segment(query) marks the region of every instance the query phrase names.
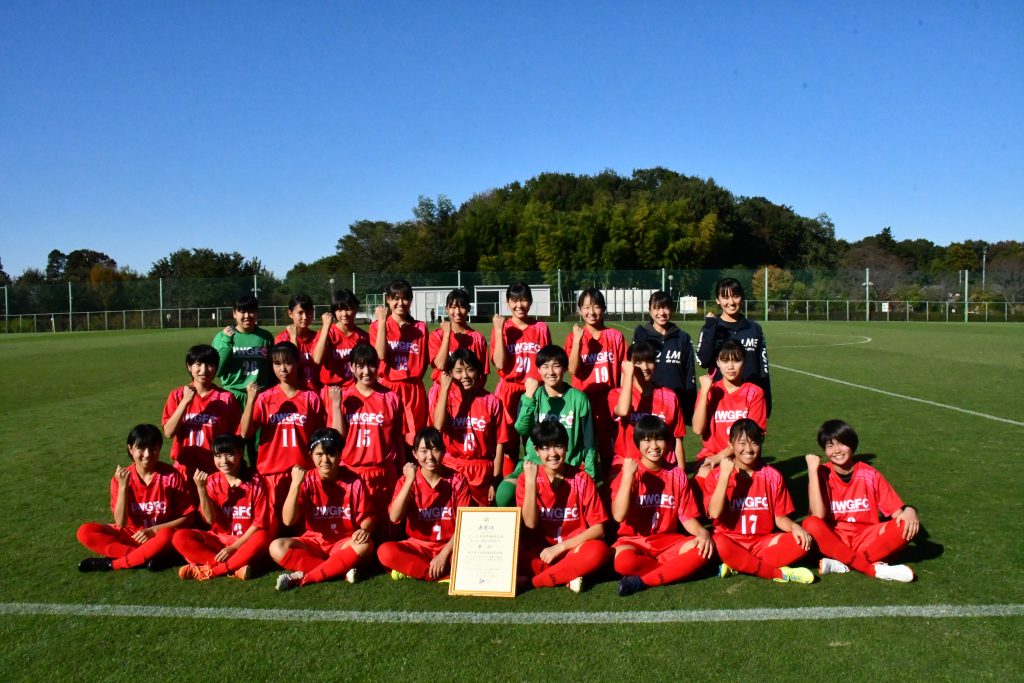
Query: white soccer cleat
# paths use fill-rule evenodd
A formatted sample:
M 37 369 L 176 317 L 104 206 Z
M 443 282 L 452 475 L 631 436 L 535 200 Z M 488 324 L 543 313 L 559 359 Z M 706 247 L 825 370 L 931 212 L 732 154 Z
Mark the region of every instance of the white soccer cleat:
M 291 575 L 288 573 L 281 573 L 278 577 L 276 581 L 275 587 L 277 591 L 284 591 L 289 589 L 292 587 L 293 583 L 291 579 Z
M 906 565 L 889 565 L 882 562 L 874 563 L 875 574 L 876 579 L 908 583 L 914 581 L 915 575 L 912 569 Z
M 849 566 L 837 560 L 825 557 L 820 560 L 819 565 L 819 576 L 823 576 L 827 574 L 841 574 L 848 573 L 850 570 Z
M 357 582 L 358 576 L 357 569 L 354 567 L 347 571 L 345 575 L 345 579 L 349 584 L 353 584 Z
M 578 577 L 571 580 L 567 585 L 569 590 L 575 593 L 580 593 L 582 589 L 583 585 L 583 577 Z

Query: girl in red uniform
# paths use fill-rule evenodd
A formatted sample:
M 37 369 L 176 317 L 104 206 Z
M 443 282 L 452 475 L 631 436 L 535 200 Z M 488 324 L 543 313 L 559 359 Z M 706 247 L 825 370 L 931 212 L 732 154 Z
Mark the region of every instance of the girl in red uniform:
M 710 562 L 714 549 L 710 533 L 701 525 L 698 510 L 683 468 L 663 462 L 674 437 L 662 420 L 649 414 L 636 424 L 633 437 L 640 454 L 639 462 L 629 457 L 623 461 L 620 475 L 612 484 L 612 516 L 619 524 L 618 539 L 613 546 L 615 553 L 615 570 L 623 576 L 618 585 L 619 596 L 626 596 L 649 587 L 667 584 L 689 578 Z M 678 533 L 680 524 L 689 535 Z
M 566 585 L 574 592 L 580 592 L 584 576 L 598 570 L 611 557 L 611 550 L 602 540 L 607 516 L 593 480 L 585 471 L 568 466 L 565 462 L 569 434 L 560 422 L 552 420 L 535 423 L 530 436 L 542 467 L 529 460 L 523 460 L 523 471 L 516 486 L 516 502 L 522 509 L 522 521 L 527 530 L 520 551 L 519 574 L 530 579 L 535 588 Z
M 170 465 L 159 460 L 163 440 L 161 432 L 155 425 L 141 424 L 130 430 L 126 447 L 133 463 L 126 466 L 118 465 L 110 484 L 110 503 L 114 524 L 87 523 L 78 528 L 77 539 L 88 549 L 104 557 L 88 557 L 79 563 L 79 570 L 84 572 L 117 570 L 145 566 L 154 570 L 166 565 L 162 562 L 170 548 L 175 530 L 188 524 L 195 509 L 180 472 Z
M 804 526 L 814 539 L 825 556 L 819 563 L 819 575 L 848 572 L 850 568 L 879 579 L 906 582 L 914 581 L 914 571 L 906 565 L 890 565 L 882 561 L 901 551 L 919 531 L 920 523 L 915 508 L 905 504 L 881 473 L 869 465 L 853 458 L 859 442 L 856 431 L 842 420 L 828 420 L 818 431 L 818 442 L 829 461 L 823 467 L 817 454 L 806 454 L 808 469 L 808 490 L 811 515 L 804 522 Z
M 329 405 L 328 397 L 325 392 L 327 387 L 338 385 L 344 388 L 352 385 L 353 380 L 349 366 L 348 357 L 354 347 L 360 343 L 369 343 L 369 335 L 355 323 L 360 304 L 359 299 L 347 289 L 333 291 L 332 300 L 332 311 L 322 314 L 322 327 L 316 337 L 313 352 L 313 361 L 320 366 L 320 380 L 324 388 L 320 396 L 325 405 Z
M 478 506 L 489 506 L 494 500 L 496 483 L 501 479 L 504 447 L 508 440 L 508 432 L 498 398 L 485 390 L 480 360 L 468 349 L 464 348 L 454 351 L 447 360 L 446 368 L 438 384 L 431 388 L 430 403 L 434 427 L 442 432 L 445 446 L 444 465 L 462 474 L 467 479 L 473 499 Z
M 468 325 L 470 302 L 469 294 L 463 289 L 454 289 L 447 295 L 445 307 L 448 320 L 441 322 L 438 328 L 429 337 L 429 353 L 431 360 L 431 382 L 437 383 L 451 355 L 459 349 L 468 349 L 480 362 L 481 372 L 485 381 L 490 369 L 490 362 L 487 342 L 483 335 Z
M 414 456 L 417 463 L 406 463 L 403 471 L 404 477 L 397 483 L 389 510 L 390 522 L 397 525 L 405 522 L 408 539 L 384 543 L 378 547 L 378 558 L 394 580 L 409 577 L 422 580 L 436 581 L 448 575 L 453 542 L 456 513 L 459 507 L 467 507 L 472 503 L 466 481 L 461 475 L 444 467 L 441 460 L 445 447 L 440 432 L 431 426 L 418 431 L 414 439 Z
M 275 539 L 270 546 L 271 557 L 288 572 L 278 576 L 276 587 L 278 591 L 345 576 L 349 584 L 356 581 L 356 564 L 374 549 L 370 534 L 374 521 L 369 512 L 364 486 L 359 477 L 341 464 L 342 437 L 336 430 L 325 428 L 314 433 L 311 442 L 311 456 L 315 469 L 308 471 L 298 466 L 293 467 L 290 485 L 283 509 L 283 521 L 286 527 L 303 523 L 303 532 L 299 537 Z
M 572 385 L 586 394 L 591 403 L 596 433 L 596 439 L 602 462 L 607 463 L 612 456 L 614 427 L 608 401 L 609 392 L 620 384 L 621 366 L 626 357 L 626 344 L 622 333 L 605 325 L 604 318 L 606 303 L 603 293 L 598 288 L 587 288 L 582 291 L 578 298 L 578 309 L 583 325 L 575 324 L 570 334 L 566 337 L 565 348 L 569 358 L 567 371 L 573 375 Z
M 198 492 L 200 514 L 210 527 L 210 531 L 191 529 L 178 529 L 173 538 L 173 545 L 188 563 L 179 569 L 180 579 L 206 580 L 213 577 L 229 575 L 242 580 L 250 578 L 252 564 L 264 555 L 270 542 L 270 511 L 267 493 L 262 477 L 250 469 L 243 459 L 244 443 L 237 435 L 225 434 L 217 437 L 213 444 L 214 462 L 218 471 L 210 475 L 198 469 L 194 476 Z
M 286 342 L 292 342 L 298 349 L 300 354 L 299 369 L 299 383 L 303 388 L 318 392 L 321 388 L 319 364 L 315 359 L 313 354 L 317 335 L 311 330 L 311 325 L 314 320 L 314 304 L 308 295 L 298 294 L 289 299 L 288 316 L 292 322 L 275 338 L 275 343 Z
M 723 457 L 731 452 L 729 445 L 729 429 L 736 420 L 746 418 L 754 420 L 763 430 L 767 429 L 766 407 L 763 390 L 752 382 L 743 380 L 745 352 L 740 342 L 731 339 L 725 341 L 718 353 L 716 362 L 721 378 L 713 383 L 710 373 L 699 377 L 700 386 L 694 410 L 692 425 L 695 432 L 701 434 L 703 446 L 696 459 L 710 466 L 716 465 Z M 707 467 L 702 475 L 706 477 Z
M 721 559 L 720 576 L 724 577 L 739 572 L 781 582 L 813 583 L 813 574 L 807 568 L 787 566 L 807 555 L 811 545 L 811 536 L 789 516 L 795 510 L 781 474 L 775 468 L 762 463 L 760 456 L 764 433 L 754 420 L 745 418 L 735 422 L 730 433 L 732 455 L 722 459 L 718 467 L 712 470 L 704 482 L 708 514 L 714 521 L 714 543 Z
M 380 361 L 379 382 L 398 394 L 408 416 L 406 420 L 413 428 L 406 436 L 411 439 L 415 431 L 427 425 L 427 398 L 422 379 L 428 363 L 428 337 L 425 323 L 414 319 L 410 312 L 413 294 L 411 285 L 406 280 L 396 280 L 388 285 L 385 294 L 387 305 L 376 307 L 376 318 L 370 325 L 369 334 Z

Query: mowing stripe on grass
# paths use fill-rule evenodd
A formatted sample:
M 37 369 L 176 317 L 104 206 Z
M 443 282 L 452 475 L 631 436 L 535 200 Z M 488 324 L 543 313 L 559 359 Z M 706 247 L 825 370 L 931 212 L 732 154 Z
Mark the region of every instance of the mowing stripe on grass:
M 792 372 L 835 383 L 881 394 L 892 397 L 925 404 L 995 421 L 1006 423 L 1017 426 L 1024 427 L 1024 422 L 1014 420 L 937 402 L 929 400 L 893 392 L 873 387 L 850 382 L 772 363 L 771 367 Z
M 510 613 L 506 612 L 426 612 L 319 610 L 177 607 L 138 605 L 101 605 L 46 603 L 0 603 L 0 616 L 43 616 L 220 619 L 283 622 L 322 622 L 412 624 L 487 624 L 510 625 L 585 624 L 638 624 L 784 621 L 884 618 L 982 618 L 1024 616 L 1024 604 L 988 605 L 921 605 L 685 610 L 651 611 L 543 612 Z

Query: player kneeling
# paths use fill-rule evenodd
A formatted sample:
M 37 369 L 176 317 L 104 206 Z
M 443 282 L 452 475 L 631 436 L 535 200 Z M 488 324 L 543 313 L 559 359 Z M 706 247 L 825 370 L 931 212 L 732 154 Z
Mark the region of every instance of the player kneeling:
M 270 542 L 269 529 L 271 524 L 269 498 L 263 478 L 248 467 L 244 460 L 244 441 L 235 434 L 220 434 L 213 441 L 213 462 L 218 471 L 209 475 L 201 469 L 195 470 L 194 479 L 198 493 L 200 513 L 212 530 L 178 529 L 173 538 L 174 547 L 186 560 L 187 564 L 179 568 L 180 579 L 206 580 L 214 577 L 229 575 L 242 580 L 250 578 L 252 563 L 264 556 Z
M 722 459 L 718 467 L 711 471 L 704 483 L 708 514 L 714 521 L 713 541 L 723 562 L 719 570 L 722 577 L 739 572 L 781 582 L 813 583 L 813 574 L 807 568 L 787 566 L 807 555 L 811 544 L 811 537 L 802 527 L 787 516 L 793 513 L 794 507 L 780 472 L 761 461 L 761 448 L 765 433 L 753 419 L 743 418 L 735 422 L 729 432 L 733 455 Z
M 819 564 L 819 574 L 846 573 L 850 568 L 879 579 L 906 582 L 914 581 L 914 571 L 906 565 L 889 565 L 882 561 L 901 551 L 919 531 L 920 525 L 915 508 L 905 504 L 881 473 L 866 463 L 855 460 L 854 456 L 859 440 L 853 428 L 843 420 L 828 420 L 818 431 L 818 442 L 830 462 L 822 467 L 820 457 L 815 454 L 807 454 L 810 515 L 804 522 L 804 526 L 814 539 L 825 556 Z M 890 517 L 889 521 L 880 522 L 880 515 Z
M 640 419 L 633 431 L 633 440 L 639 451 L 640 461 L 630 458 L 622 460 L 621 472 L 612 485 L 612 516 L 619 524 L 619 538 L 613 546 L 615 552 L 614 569 L 623 576 L 618 585 L 619 595 L 626 596 L 650 587 L 676 582 L 691 577 L 710 562 L 714 548 L 710 533 L 700 524 L 698 510 L 683 468 L 664 461 L 676 439 L 660 417 L 649 415 Z M 679 523 L 691 536 L 677 533 Z
M 522 521 L 527 530 L 520 552 L 520 574 L 525 569 L 535 588 L 566 585 L 575 593 L 581 590 L 583 577 L 599 569 L 610 557 L 611 551 L 602 540 L 607 515 L 599 497 L 593 480 L 585 471 L 568 466 L 565 462 L 569 437 L 562 424 L 554 420 L 545 420 L 534 425 L 530 437 L 541 466 L 524 459 L 523 470 L 516 487 L 516 502 L 522 509 Z
M 368 500 L 362 480 L 349 469 L 341 465 L 342 437 L 336 430 L 326 428 L 315 431 L 310 441 L 314 470 L 308 471 L 298 466 L 292 467 L 291 482 L 282 511 L 282 520 L 285 526 L 293 526 L 304 520 L 305 531 L 297 538 L 278 538 L 270 544 L 270 556 L 289 573 L 280 574 L 276 583 L 277 590 L 330 580 L 344 575 L 349 584 L 356 581 L 356 564 L 374 549 L 370 535 L 374 521 L 369 512 Z
M 405 521 L 409 539 L 383 543 L 378 549 L 378 558 L 394 580 L 409 577 L 422 580 L 436 581 L 448 575 L 450 558 L 454 542 L 454 527 L 457 508 L 470 506 L 472 502 L 467 482 L 461 475 L 443 467 L 441 463 L 444 455 L 443 439 L 439 431 L 429 426 L 418 431 L 414 439 L 414 455 L 417 463 L 407 463 L 403 470 L 404 477 L 396 486 L 393 499 L 389 508 L 390 521 L 395 525 Z

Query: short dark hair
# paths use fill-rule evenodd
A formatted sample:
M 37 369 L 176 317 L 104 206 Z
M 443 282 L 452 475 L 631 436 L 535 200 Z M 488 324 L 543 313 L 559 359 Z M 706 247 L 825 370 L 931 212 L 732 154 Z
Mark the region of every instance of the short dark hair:
M 207 344 L 199 344 L 191 347 L 187 350 L 185 361 L 186 367 L 196 363 L 201 363 L 211 365 L 216 368 L 219 366 L 219 356 L 217 351 L 211 346 Z
M 379 364 L 380 360 L 375 348 L 365 342 L 361 342 L 354 347 L 348 357 L 348 362 L 353 365 L 368 365 L 376 368 Z
M 460 348 L 451 353 L 445 363 L 445 371 L 450 373 L 453 369 L 456 363 L 460 361 L 473 368 L 481 375 L 483 372 L 483 366 L 481 361 L 473 352 L 466 348 Z
M 130 447 L 147 448 L 155 448 L 159 449 L 163 443 L 163 435 L 160 429 L 154 425 L 150 424 L 139 424 L 132 428 L 127 437 L 126 445 Z
M 457 288 L 449 292 L 446 298 L 445 307 L 448 308 L 455 304 L 457 304 L 468 310 L 470 307 L 470 295 L 465 289 Z
M 259 299 L 250 294 L 243 294 L 236 299 L 234 304 L 233 309 L 239 311 L 258 312 L 259 308 Z
M 591 287 L 582 290 L 578 298 L 578 307 L 582 307 L 586 299 L 589 298 L 592 304 L 598 306 L 603 309 L 606 309 L 606 303 L 605 298 L 601 290 L 595 287 Z
M 819 446 L 823 449 L 829 442 L 836 441 L 847 446 L 854 452 L 855 452 L 859 444 L 859 438 L 853 427 L 844 421 L 839 419 L 834 419 L 826 421 L 822 424 L 818 432 L 817 439 Z
M 311 435 L 309 445 L 309 451 L 311 455 L 316 446 L 319 444 L 324 452 L 331 455 L 339 455 L 342 451 L 344 440 L 341 434 L 336 430 L 332 428 L 320 428 Z
M 339 289 L 332 292 L 332 312 L 340 309 L 358 311 L 361 303 L 354 293 L 347 289 Z
M 736 278 L 730 277 L 720 279 L 716 284 L 715 289 L 716 298 L 720 296 L 738 295 L 742 299 L 745 297 L 742 285 Z
M 239 454 L 243 454 L 244 450 L 244 441 L 239 435 L 228 433 L 224 433 L 216 436 L 213 441 L 212 450 L 214 454 L 227 452 Z
M 523 299 L 532 305 L 533 301 L 532 291 L 529 285 L 526 282 L 520 281 L 509 285 L 506 291 L 506 301 L 510 301 L 519 299 Z
M 717 353 L 716 358 L 723 361 L 745 361 L 745 350 L 741 344 L 735 339 L 727 339 Z
M 631 345 L 627 353 L 628 358 L 632 363 L 643 362 L 656 362 L 658 353 L 652 344 L 646 341 L 640 341 Z
M 565 427 L 557 420 L 544 420 L 535 424 L 531 429 L 530 438 L 535 448 L 540 448 L 548 446 L 557 446 L 568 447 L 569 438 Z
M 386 297 L 393 298 L 405 298 L 412 299 L 413 295 L 412 287 L 408 281 L 403 279 L 396 279 L 388 284 L 385 291 Z
M 568 356 L 563 348 L 554 344 L 550 344 L 543 347 L 537 352 L 536 361 L 536 365 L 538 368 L 551 361 L 555 361 L 562 366 L 567 369 L 568 365 Z
M 737 440 L 740 436 L 745 436 L 751 441 L 758 444 L 763 444 L 765 435 L 763 430 L 754 420 L 747 418 L 741 418 L 732 425 L 729 431 L 729 438 L 730 442 Z
M 413 451 L 418 449 L 421 443 L 425 443 L 429 449 L 437 449 L 443 452 L 445 451 L 443 438 L 440 432 L 435 428 L 431 426 L 420 428 L 415 435 L 412 444 Z
M 657 290 L 650 295 L 648 309 L 668 307 L 672 312 L 676 309 L 673 301 L 669 294 L 661 290 Z
M 634 444 L 637 446 L 645 439 L 663 439 L 667 442 L 675 443 L 671 431 L 662 419 L 655 415 L 646 415 L 637 422 L 634 428 L 633 437 Z
M 309 311 L 311 314 L 314 310 L 314 305 L 312 299 L 308 296 L 304 294 L 296 294 L 289 299 L 288 310 L 291 311 L 298 307 L 302 310 Z
M 272 361 L 278 359 L 285 360 L 289 360 L 297 363 L 300 357 L 300 353 L 296 345 L 289 341 L 283 341 L 275 344 L 271 349 L 269 356 Z

